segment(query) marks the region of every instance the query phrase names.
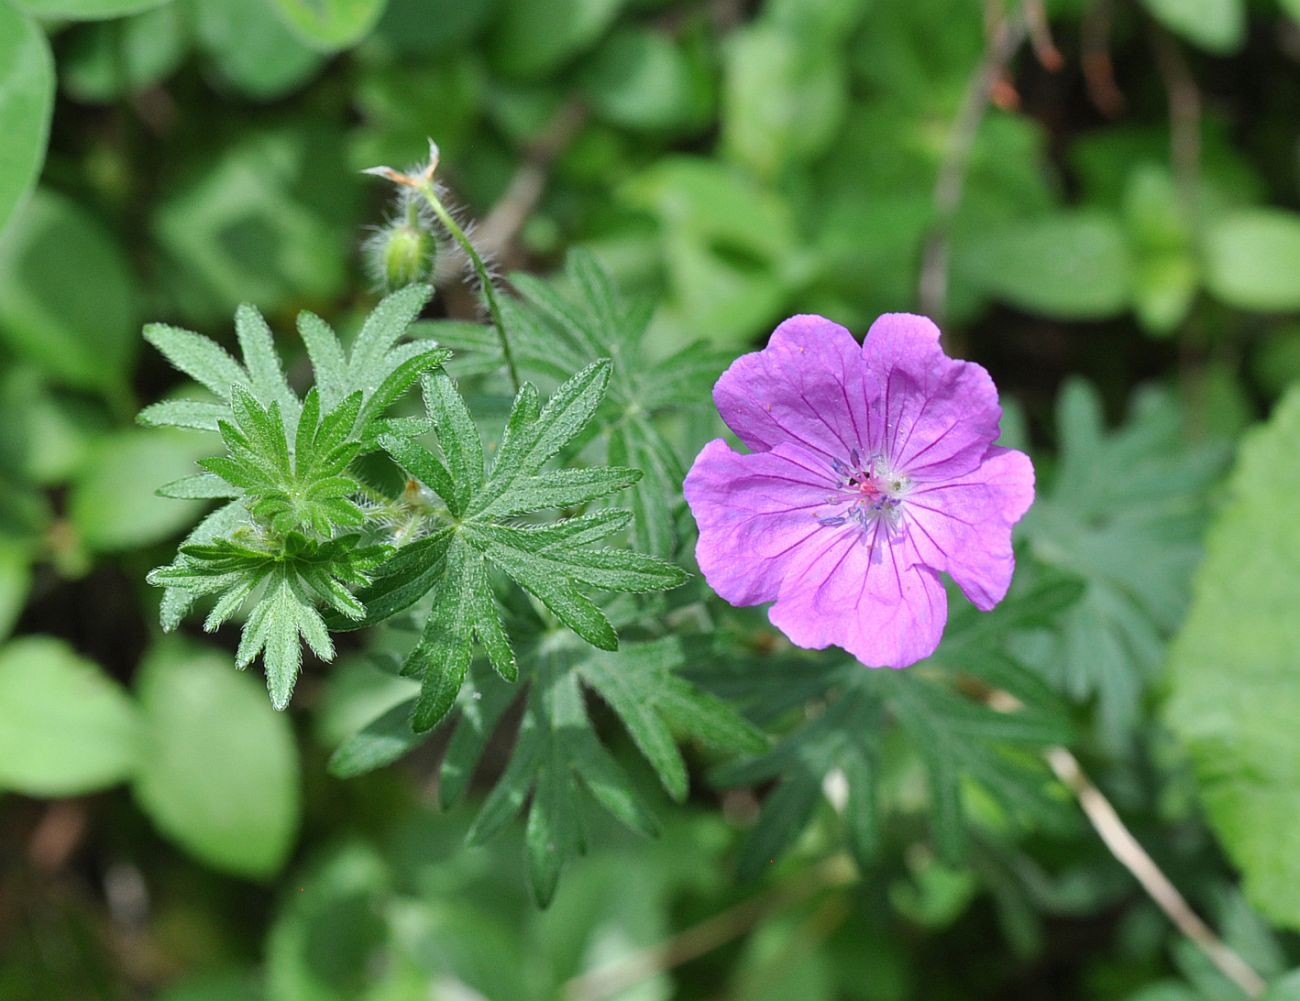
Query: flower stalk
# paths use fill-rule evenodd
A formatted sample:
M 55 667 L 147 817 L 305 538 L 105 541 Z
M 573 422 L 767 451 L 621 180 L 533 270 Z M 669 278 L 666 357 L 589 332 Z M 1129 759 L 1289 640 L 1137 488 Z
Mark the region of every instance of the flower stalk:
M 397 184 L 413 189 L 425 202 L 446 231 L 468 257 L 475 272 L 492 323 L 500 341 L 504 362 L 514 390 L 517 394 L 521 385 L 493 281 L 484 260 L 462 228 L 440 199 L 434 178 L 439 160 L 439 151 L 436 143 L 430 140 L 430 156 L 427 165 L 416 174 L 403 173 L 386 166 L 371 168 L 363 172 L 384 177 Z

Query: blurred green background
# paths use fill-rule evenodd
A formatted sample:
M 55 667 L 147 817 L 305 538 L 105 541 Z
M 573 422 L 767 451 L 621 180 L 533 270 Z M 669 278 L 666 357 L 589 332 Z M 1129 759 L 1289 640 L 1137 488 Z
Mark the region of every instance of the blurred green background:
M 327 778 L 323 763 L 340 740 L 407 690 L 356 653 L 304 676 L 290 714 L 272 713 L 256 678 L 232 672 L 229 637 L 160 639 L 156 595 L 143 581 L 203 506 L 153 496 L 210 449 L 194 436 L 135 428 L 135 410 L 173 391 L 176 377 L 139 337 L 144 320 L 180 324 L 230 343 L 234 306 L 254 302 L 282 332 L 305 307 L 352 331 L 375 300 L 359 252 L 367 228 L 383 221 L 387 191 L 361 169 L 420 161 L 432 136 L 442 149 L 441 173 L 501 268 L 549 272 L 574 244 L 591 248 L 626 290 L 660 300 L 647 343 L 662 358 L 699 336 L 740 354 L 791 312 L 822 312 L 860 333 L 884 310 L 924 310 L 942 320 L 952 353 L 982 361 L 1011 401 L 1010 435 L 1032 444 L 1049 490 L 1028 528 L 1036 557 L 1087 579 L 1088 595 L 1056 633 L 1022 636 L 1019 653 L 1073 701 L 1101 781 L 1196 902 L 1266 976 L 1298 965 L 1300 746 L 1283 737 L 1237 767 L 1281 805 L 1262 849 L 1225 824 L 1231 867 L 1197 811 L 1190 769 L 1157 715 L 1166 657 L 1234 442 L 1300 374 L 1300 2 L 1274 0 L 740 0 L 0 0 L 0 791 L 0 1001 L 160 998 L 170 1001 L 489 1001 L 702 998 L 884 1001 L 992 998 L 1223 1001 L 1242 996 L 1175 935 L 1082 823 L 974 852 L 960 869 L 937 862 L 915 822 L 915 789 L 899 780 L 888 850 L 862 880 L 819 862 L 838 835 L 828 806 L 781 865 L 758 881 L 736 881 L 736 855 L 767 786 L 723 792 L 702 781 L 653 842 L 595 824 L 590 855 L 570 869 L 550 910 L 536 911 L 524 888 L 518 830 L 482 849 L 460 846 L 472 810 L 436 811 L 429 784 L 440 741 L 397 767 L 351 783 Z M 1295 687 L 1257 689 L 1275 734 L 1289 733 L 1300 698 Z M 1249 537 L 1296 520 L 1284 488 L 1245 527 Z M 473 299 L 448 280 L 434 314 L 472 319 Z M 1257 464 L 1271 470 L 1297 455 L 1295 419 Z M 675 429 L 686 457 L 710 429 Z M 1210 713 L 1221 691 L 1180 693 Z M 506 739 L 479 770 L 500 772 Z M 1233 887 L 1244 865 L 1254 906 Z M 628 754 L 649 798 L 655 784 Z

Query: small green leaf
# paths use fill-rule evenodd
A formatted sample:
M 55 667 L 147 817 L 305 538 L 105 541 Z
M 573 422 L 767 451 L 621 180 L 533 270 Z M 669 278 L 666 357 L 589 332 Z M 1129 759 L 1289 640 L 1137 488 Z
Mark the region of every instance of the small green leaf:
M 1142 0 L 1149 13 L 1166 27 L 1194 45 L 1217 55 L 1226 55 L 1238 51 L 1244 42 L 1246 34 L 1246 10 L 1244 0 Z
M 0 245 L 0 332 L 14 350 L 51 375 L 75 387 L 118 393 L 130 375 L 138 342 L 138 291 L 125 254 L 111 235 L 92 215 L 66 197 L 42 189 L 33 195 L 14 218 Z
M 544 76 L 596 41 L 616 17 L 625 0 L 570 0 L 560 7 L 548 0 L 510 0 L 496 17 L 488 47 L 494 65 L 513 78 L 536 79 Z
M 96 665 L 80 657 L 61 640 L 44 637 L 23 637 L 0 648 L 0 767 L 0 787 L 29 795 L 53 797 L 77 795 L 116 784 L 131 775 L 142 761 L 144 747 L 137 710 L 127 694 Z
M 247 877 L 264 878 L 278 871 L 293 846 L 299 822 L 298 758 L 289 721 L 272 710 L 251 680 L 233 670 L 227 655 L 190 644 L 166 642 L 155 648 L 142 663 L 137 681 L 140 702 L 145 718 L 150 750 L 135 780 L 134 793 L 141 807 L 163 833 L 198 858 L 220 870 Z
M 6 4 L 0 6 L 0 78 L 5 84 L 0 90 L 0 133 L 5 139 L 0 155 L 0 234 L 4 231 L 11 217 L 35 183 L 44 161 L 55 88 L 54 64 L 44 32 L 29 18 Z
M 412 726 L 413 701 L 404 701 L 386 711 L 338 747 L 329 760 L 329 773 L 338 778 L 349 778 L 369 772 L 392 763 L 429 738 L 429 731 L 417 732 Z
M 195 32 L 197 45 L 215 64 L 217 75 L 227 81 L 241 94 L 254 100 L 269 101 L 291 93 L 312 78 L 325 63 L 325 55 L 304 42 L 282 22 L 268 0 L 191 0 L 195 16 Z
M 189 44 L 187 11 L 182 3 L 168 3 L 120 20 L 83 26 L 73 34 L 70 46 L 61 56 L 60 69 L 64 89 L 78 101 L 90 103 L 110 103 L 118 98 L 136 94 L 160 82 L 177 68 L 186 55 Z
M 1121 226 L 1113 216 L 1091 211 L 1068 211 L 1024 222 L 1009 223 L 954 245 L 952 268 L 984 293 L 1024 309 L 1060 319 L 1098 319 L 1115 315 L 1127 308 L 1131 301 L 1129 252 Z
M 173 536 L 196 517 L 203 505 L 194 499 L 228 496 L 228 491 L 194 490 L 199 485 L 191 478 L 185 494 L 191 502 L 179 504 L 157 495 L 156 485 L 174 483 L 187 473 L 196 473 L 195 461 L 209 449 L 205 442 L 192 436 L 169 430 L 125 430 L 99 439 L 73 482 L 68 507 L 70 521 L 85 544 L 95 551 L 116 551 L 146 545 Z
M 1259 208 L 1234 212 L 1211 226 L 1205 238 L 1206 283 L 1212 293 L 1226 304 L 1242 309 L 1264 312 L 1300 311 L 1300 242 L 1300 215 L 1273 208 Z
M 324 52 L 331 52 L 353 46 L 366 36 L 378 21 L 384 10 L 387 0 L 273 0 L 276 10 L 286 25 L 306 43 Z

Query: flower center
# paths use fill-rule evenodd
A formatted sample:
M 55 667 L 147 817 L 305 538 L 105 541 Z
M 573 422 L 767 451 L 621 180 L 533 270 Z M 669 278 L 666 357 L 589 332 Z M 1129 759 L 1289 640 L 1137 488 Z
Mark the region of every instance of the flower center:
M 834 527 L 853 522 L 865 529 L 882 523 L 891 533 L 901 522 L 903 501 L 911 486 L 910 478 L 891 468 L 883 456 L 877 454 L 864 461 L 855 448 L 846 461 L 832 458 L 832 467 L 837 478 L 836 492 L 827 497 L 826 503 L 837 509 L 832 513 L 818 512 L 818 520 L 822 525 Z

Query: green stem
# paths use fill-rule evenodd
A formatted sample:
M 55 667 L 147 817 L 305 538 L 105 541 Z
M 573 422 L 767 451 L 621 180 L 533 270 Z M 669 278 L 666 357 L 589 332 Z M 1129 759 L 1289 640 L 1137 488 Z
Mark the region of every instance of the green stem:
M 416 186 L 416 190 L 422 195 L 441 223 L 469 258 L 477 275 L 488 310 L 502 347 L 504 361 L 515 392 L 519 391 L 521 386 L 494 286 L 485 263 L 463 230 L 441 202 L 431 181 L 427 181 Z

